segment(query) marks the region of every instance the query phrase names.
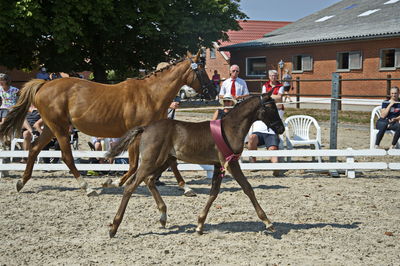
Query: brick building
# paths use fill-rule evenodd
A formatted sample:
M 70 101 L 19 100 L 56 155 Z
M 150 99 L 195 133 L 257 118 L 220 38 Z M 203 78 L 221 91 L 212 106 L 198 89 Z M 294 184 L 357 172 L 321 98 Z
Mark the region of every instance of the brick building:
M 332 72 L 338 72 L 343 79 L 385 78 L 389 75 L 393 78 L 400 78 L 400 0 L 345 0 L 265 35 L 260 39 L 219 48 L 223 51 L 229 51 L 231 55 L 231 63 L 237 64 L 246 71 L 241 71 L 241 77 L 245 79 L 264 79 L 269 69 L 276 69 L 280 73 L 279 61 L 284 61 L 284 67 L 290 70 L 294 78 L 298 77 L 302 80 L 308 80 L 331 79 Z M 386 95 L 386 80 L 370 81 L 342 81 L 342 95 Z M 310 82 L 301 82 L 301 94 L 330 94 L 332 84 L 328 81 Z M 260 81 L 248 82 L 251 91 L 259 91 Z M 393 80 L 392 85 L 400 86 L 400 81 Z
M 243 30 L 237 31 L 228 31 L 229 41 L 221 42 L 213 42 L 214 48 L 210 49 L 206 49 L 206 70 L 210 77 L 211 77 L 216 69 L 220 74 L 222 79 L 225 79 L 229 77 L 230 55 L 229 51 L 223 51 L 217 50 L 221 47 L 239 43 L 254 40 L 260 38 L 265 34 L 272 31 L 282 27 L 290 23 L 291 22 L 279 21 L 268 21 L 246 20 L 239 20 L 238 22 L 242 29 Z

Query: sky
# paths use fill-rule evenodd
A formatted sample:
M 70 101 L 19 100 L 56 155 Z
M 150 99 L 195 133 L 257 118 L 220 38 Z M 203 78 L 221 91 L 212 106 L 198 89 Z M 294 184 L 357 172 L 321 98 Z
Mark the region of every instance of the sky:
M 259 20 L 282 21 L 295 21 L 299 19 L 309 15 L 317 11 L 321 10 L 334 4 L 342 0 L 240 0 L 241 11 L 248 15 L 251 20 Z

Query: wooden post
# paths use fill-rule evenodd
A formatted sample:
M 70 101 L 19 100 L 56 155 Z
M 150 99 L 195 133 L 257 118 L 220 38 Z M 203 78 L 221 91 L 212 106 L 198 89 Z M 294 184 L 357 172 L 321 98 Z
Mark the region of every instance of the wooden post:
M 332 73 L 332 84 L 331 99 L 331 103 L 330 124 L 330 149 L 337 149 L 337 138 L 338 116 L 338 107 L 339 85 L 339 74 L 337 73 Z M 331 156 L 330 159 L 331 162 L 336 162 L 336 157 Z
M 386 87 L 386 97 L 390 97 L 391 80 L 391 74 L 387 74 Z
M 338 90 L 338 97 L 339 101 L 338 102 L 338 110 L 342 110 L 342 95 L 341 97 L 342 93 L 342 78 L 339 74 Z
M 298 108 L 300 108 L 300 102 L 299 104 L 300 100 L 300 78 L 298 77 L 296 77 L 296 108 L 300 109 Z

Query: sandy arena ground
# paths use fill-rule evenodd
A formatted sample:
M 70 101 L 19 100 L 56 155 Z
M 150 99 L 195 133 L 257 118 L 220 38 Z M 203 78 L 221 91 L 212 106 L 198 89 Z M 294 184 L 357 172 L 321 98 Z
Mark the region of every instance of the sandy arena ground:
M 277 229 L 276 233 L 266 234 L 262 223 L 257 217 L 252 205 L 237 183 L 229 176 L 224 179 L 219 197 L 211 208 L 206 223 L 204 235 L 200 236 L 195 233 L 197 217 L 207 201 L 211 180 L 204 178 L 205 172 L 183 172 L 186 181 L 197 193 L 198 197 L 188 198 L 183 196 L 170 172 L 165 173 L 162 179 L 167 184 L 159 189 L 168 207 L 167 229 L 162 229 L 158 223 L 159 215 L 154 201 L 146 187 L 140 186 L 129 203 L 125 217 L 115 238 L 110 239 L 108 235 L 108 225 L 112 220 L 122 197 L 123 188 L 103 189 L 101 196 L 89 198 L 79 189 L 72 175 L 66 172 L 41 172 L 37 171 L 21 193 L 16 193 L 15 184 L 21 173 L 15 172 L 0 180 L 0 265 L 151 265 L 155 264 L 172 265 L 387 265 L 400 265 L 400 179 L 396 171 L 361 172 L 356 179 L 332 178 L 323 173 L 295 171 L 286 172 L 285 177 L 275 178 L 270 171 L 245 172 L 255 191 L 258 200 Z M 339 148 L 368 148 L 369 131 L 366 126 L 353 126 L 340 125 L 338 138 Z M 209 118 L 209 115 L 178 114 L 178 119 L 195 121 Z M 87 177 L 89 184 L 100 190 L 105 177 Z M 329 147 L 329 133 L 326 126 L 322 125 L 325 148 Z M 384 147 L 390 138 L 385 136 Z

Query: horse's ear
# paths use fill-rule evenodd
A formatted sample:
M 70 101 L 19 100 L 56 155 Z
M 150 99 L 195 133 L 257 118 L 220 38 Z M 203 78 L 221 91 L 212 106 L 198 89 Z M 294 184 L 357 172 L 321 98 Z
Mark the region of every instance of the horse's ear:
M 197 53 L 194 59 L 194 62 L 198 62 L 200 57 L 201 51 L 202 51 L 201 48 L 200 48 Z
M 263 98 L 267 97 L 270 98 L 273 92 L 273 90 L 268 91 L 270 92 L 264 93 L 262 95 Z
M 187 51 L 187 58 L 192 58 L 192 56 L 191 52 Z

